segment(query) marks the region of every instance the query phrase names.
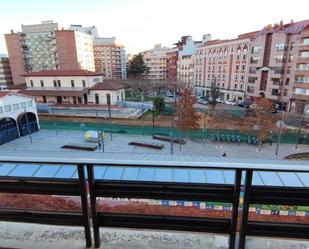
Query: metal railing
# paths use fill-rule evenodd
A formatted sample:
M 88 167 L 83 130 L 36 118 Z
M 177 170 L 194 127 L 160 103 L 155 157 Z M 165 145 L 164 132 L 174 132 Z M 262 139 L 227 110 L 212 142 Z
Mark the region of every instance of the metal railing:
M 278 160 L 272 161 L 226 158 L 216 158 L 185 156 L 166 156 L 135 154 L 106 154 L 99 159 L 92 153 L 80 154 L 77 158 L 75 153 L 41 152 L 41 153 L 29 156 L 15 156 L 14 153 L 0 156 L 0 163 L 10 163 L 21 164 L 26 168 L 27 164 L 46 165 L 76 165 L 76 179 L 36 177 L 37 178 L 16 176 L 12 170 L 10 174 L 0 176 L 0 192 L 56 195 L 71 195 L 80 196 L 81 200 L 82 212 L 78 214 L 69 212 L 53 212 L 43 211 L 39 212 L 8 210 L 0 209 L 0 220 L 7 221 L 79 226 L 83 226 L 85 230 L 86 247 L 90 247 L 92 243 L 88 210 L 91 210 L 95 248 L 100 246 L 99 227 L 117 227 L 155 229 L 207 232 L 225 234 L 229 235 L 229 249 L 235 249 L 236 243 L 237 223 L 240 223 L 239 242 L 238 249 L 245 249 L 246 235 L 309 239 L 309 224 L 263 222 L 248 219 L 249 209 L 250 204 L 289 205 L 309 206 L 309 186 L 298 187 L 285 185 L 279 186 L 253 185 L 253 175 L 262 172 L 290 172 L 309 173 L 309 162 Z M 101 212 L 97 207 L 97 197 L 128 198 L 142 198 L 193 201 L 211 201 L 231 203 L 232 207 L 231 216 L 227 218 L 190 217 L 182 216 L 136 214 L 105 212 Z M 211 183 L 171 181 L 153 181 L 97 178 L 94 173 L 99 167 L 152 168 L 162 169 L 203 170 L 225 170 L 232 171 L 234 175 L 233 183 Z M 244 194 L 241 219 L 238 222 L 239 198 L 242 190 Z M 87 184 L 90 195 L 90 204 L 87 198 Z M 245 179 L 242 185 L 242 175 Z

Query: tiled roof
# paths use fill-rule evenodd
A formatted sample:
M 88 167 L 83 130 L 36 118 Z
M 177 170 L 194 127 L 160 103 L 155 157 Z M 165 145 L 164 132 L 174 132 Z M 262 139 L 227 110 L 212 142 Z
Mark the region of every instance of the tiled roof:
M 121 81 L 117 80 L 106 80 L 102 83 L 103 82 L 96 83 L 92 88 L 91 86 L 90 90 L 115 90 L 124 89 L 125 87 L 125 86 Z
M 0 91 L 0 98 L 5 96 L 9 94 L 11 92 L 7 91 Z
M 44 71 L 32 72 L 21 76 L 28 77 L 32 77 L 49 76 L 98 76 L 102 75 L 95 72 L 93 72 L 86 70 L 42 70 Z

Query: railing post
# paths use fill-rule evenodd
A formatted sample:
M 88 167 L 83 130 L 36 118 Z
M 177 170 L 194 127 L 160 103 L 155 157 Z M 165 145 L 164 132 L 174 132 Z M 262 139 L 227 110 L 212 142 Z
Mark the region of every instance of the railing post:
M 97 218 L 96 196 L 95 193 L 94 178 L 93 165 L 87 165 L 88 180 L 88 184 L 90 193 L 91 211 L 92 217 L 93 230 L 94 234 L 95 247 L 98 248 L 100 247 L 100 235 L 98 223 Z
M 237 227 L 238 210 L 239 206 L 240 189 L 241 183 L 242 170 L 238 169 L 236 170 L 235 171 L 234 190 L 234 195 L 232 211 L 231 224 L 231 231 L 229 239 L 229 249 L 235 249 L 235 242 Z
M 78 172 L 80 187 L 81 201 L 82 211 L 82 216 L 85 233 L 86 243 L 87 248 L 92 246 L 91 236 L 90 225 L 88 209 L 87 193 L 86 186 L 86 182 L 84 169 L 84 165 L 83 164 L 77 164 Z
M 247 231 L 248 217 L 249 211 L 250 199 L 252 183 L 252 179 L 253 171 L 251 170 L 247 170 L 246 172 L 245 183 L 244 196 L 243 200 L 242 217 L 240 230 L 239 239 L 239 249 L 245 249 L 246 235 Z

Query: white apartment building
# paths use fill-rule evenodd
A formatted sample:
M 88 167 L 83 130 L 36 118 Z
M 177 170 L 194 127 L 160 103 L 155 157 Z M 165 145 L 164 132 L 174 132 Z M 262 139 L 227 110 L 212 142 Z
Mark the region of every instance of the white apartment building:
M 161 44 L 158 44 L 154 46 L 154 48 L 147 50 L 142 53 L 145 63 L 149 70 L 146 76 L 147 79 L 152 82 L 161 82 L 165 81 L 166 77 L 166 54 L 170 49 L 166 47 L 162 47 Z
M 83 32 L 75 31 L 75 40 L 76 44 L 77 58 L 80 69 L 91 71 L 95 71 L 94 57 L 93 48 L 92 36 Z
M 177 81 L 183 86 L 189 88 L 193 87 L 194 73 L 194 65 L 193 56 L 191 55 L 184 55 L 179 57 L 178 56 L 177 65 Z
M 117 101 L 121 101 L 125 100 L 125 87 L 121 82 L 111 81 L 103 81 L 103 75 L 88 71 L 82 70 L 47 70 L 45 71 L 35 72 L 24 75 L 26 82 L 28 88 L 19 92 L 21 93 L 35 97 L 38 103 L 61 104 L 66 104 L 73 105 L 77 104 L 81 105 L 86 104 L 107 104 L 110 99 L 110 104 L 115 105 Z

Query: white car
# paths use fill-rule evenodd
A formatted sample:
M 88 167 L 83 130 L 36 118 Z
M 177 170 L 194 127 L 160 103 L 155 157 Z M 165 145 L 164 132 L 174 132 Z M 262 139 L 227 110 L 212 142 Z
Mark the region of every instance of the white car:
M 174 94 L 170 92 L 168 92 L 164 95 L 167 97 L 174 97 Z
M 225 100 L 224 102 L 225 104 L 234 106 L 238 104 L 236 103 L 238 102 L 234 101 Z
M 208 103 L 208 101 L 204 99 L 198 99 L 197 103 L 198 102 L 200 104 L 207 105 Z

